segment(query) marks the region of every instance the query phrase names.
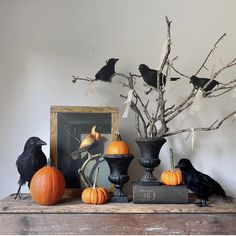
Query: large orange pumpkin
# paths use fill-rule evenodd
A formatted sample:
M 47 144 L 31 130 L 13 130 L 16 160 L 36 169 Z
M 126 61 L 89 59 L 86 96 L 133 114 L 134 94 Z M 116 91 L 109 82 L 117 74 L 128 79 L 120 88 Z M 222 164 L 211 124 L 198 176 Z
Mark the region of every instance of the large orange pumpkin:
M 96 187 L 97 178 L 99 170 L 99 167 L 98 167 L 95 174 L 95 178 L 94 182 L 93 187 L 91 187 L 85 188 L 83 192 L 82 191 L 81 199 L 83 203 L 89 204 L 93 204 L 97 205 L 99 204 L 103 204 L 107 202 L 109 198 L 109 194 L 106 189 L 105 189 L 101 187 Z
M 127 143 L 121 140 L 121 137 L 119 133 L 117 131 L 117 141 L 113 141 L 108 147 L 106 153 L 109 155 L 119 154 L 120 155 L 129 154 L 129 148 Z
M 34 201 L 39 204 L 44 205 L 52 205 L 58 203 L 62 198 L 64 193 L 65 187 L 65 180 L 63 175 L 62 174 L 57 168 L 49 166 L 45 166 L 36 172 L 33 177 L 30 184 L 30 190 L 33 201 Z
M 173 151 L 170 147 L 170 156 L 171 166 L 171 170 L 166 170 L 162 172 L 161 177 L 161 181 L 165 184 L 170 186 L 174 186 L 179 185 L 183 183 L 182 173 L 180 169 L 175 169 L 174 166 L 174 162 Z

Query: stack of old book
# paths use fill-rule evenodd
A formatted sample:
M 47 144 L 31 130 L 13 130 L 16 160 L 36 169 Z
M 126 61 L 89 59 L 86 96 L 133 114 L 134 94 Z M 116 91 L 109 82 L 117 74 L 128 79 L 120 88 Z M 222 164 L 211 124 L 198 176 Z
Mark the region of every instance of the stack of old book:
M 155 185 L 144 185 L 141 183 L 134 183 L 133 186 L 133 203 L 141 203 L 152 204 L 156 203 L 163 204 L 184 204 L 188 203 L 188 192 L 187 188 L 183 185 L 174 186 L 160 185 L 159 186 Z

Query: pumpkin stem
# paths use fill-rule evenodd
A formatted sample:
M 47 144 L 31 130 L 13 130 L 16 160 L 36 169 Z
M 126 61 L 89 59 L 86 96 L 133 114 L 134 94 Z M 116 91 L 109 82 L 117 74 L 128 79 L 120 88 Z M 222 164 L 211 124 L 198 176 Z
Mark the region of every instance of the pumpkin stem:
M 93 186 L 93 188 L 96 188 L 97 181 L 99 169 L 99 165 L 96 170 L 95 175 Z
M 121 141 L 121 136 L 118 130 L 116 133 L 116 135 L 117 141 Z
M 170 148 L 170 158 L 171 170 L 173 171 L 175 169 L 174 160 L 173 150 L 174 149 Z
M 49 158 L 47 158 L 47 161 L 46 166 L 52 167 L 51 166 L 51 159 Z

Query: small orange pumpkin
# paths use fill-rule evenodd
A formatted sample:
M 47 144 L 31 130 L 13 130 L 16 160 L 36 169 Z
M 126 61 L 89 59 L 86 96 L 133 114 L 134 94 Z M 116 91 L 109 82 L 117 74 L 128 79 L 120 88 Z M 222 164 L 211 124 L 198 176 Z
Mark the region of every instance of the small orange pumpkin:
M 129 154 L 129 148 L 127 143 L 121 140 L 121 136 L 120 136 L 119 132 L 116 133 L 117 137 L 117 141 L 114 141 L 108 146 L 106 154 L 107 153 L 109 155 L 119 154 L 120 155 Z
M 37 171 L 34 175 L 31 181 L 30 186 L 30 190 L 33 201 L 41 205 L 52 205 L 58 203 L 62 198 L 64 193 L 65 187 L 65 181 L 64 177 L 60 171 L 57 168 L 49 166 L 45 166 Z
M 94 182 L 93 187 L 91 187 L 85 188 L 83 192 L 82 191 L 81 199 L 83 203 L 90 204 L 98 205 L 99 204 L 103 204 L 107 202 L 109 198 L 109 194 L 105 188 L 100 187 L 96 187 L 97 178 L 99 169 L 99 167 L 98 167 L 95 174 L 95 178 Z
M 174 166 L 174 162 L 173 151 L 170 147 L 170 154 L 171 170 L 166 170 L 162 172 L 161 177 L 161 181 L 165 184 L 170 186 L 174 186 L 179 185 L 183 183 L 182 173 L 180 169 L 175 169 Z

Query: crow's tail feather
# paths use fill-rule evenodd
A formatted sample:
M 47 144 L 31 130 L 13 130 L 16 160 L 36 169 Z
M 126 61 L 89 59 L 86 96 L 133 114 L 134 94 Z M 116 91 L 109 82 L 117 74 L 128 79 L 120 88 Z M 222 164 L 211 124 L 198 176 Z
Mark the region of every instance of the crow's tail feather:
M 218 193 L 219 197 L 225 201 L 230 202 L 232 202 L 233 198 L 234 197 L 228 196 L 227 196 L 223 188 L 220 186 L 219 190 L 218 188 Z
M 223 200 L 230 203 L 231 202 L 235 199 L 231 196 L 226 195 L 226 197 L 221 197 Z
M 176 77 L 171 77 L 170 80 L 172 81 L 176 81 L 182 78 Z

